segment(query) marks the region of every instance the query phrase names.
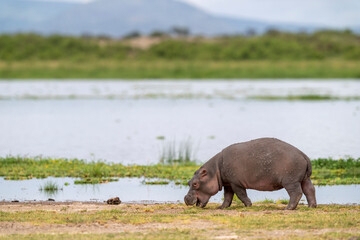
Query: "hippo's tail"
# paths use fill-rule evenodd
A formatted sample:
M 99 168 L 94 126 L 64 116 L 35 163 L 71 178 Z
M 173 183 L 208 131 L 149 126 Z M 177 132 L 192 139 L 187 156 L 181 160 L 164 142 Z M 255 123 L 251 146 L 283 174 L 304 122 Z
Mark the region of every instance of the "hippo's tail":
M 312 173 L 312 169 L 311 162 L 308 156 L 303 153 L 302 154 L 303 156 L 307 162 L 307 167 L 306 171 L 305 178 L 308 177 L 310 177 Z

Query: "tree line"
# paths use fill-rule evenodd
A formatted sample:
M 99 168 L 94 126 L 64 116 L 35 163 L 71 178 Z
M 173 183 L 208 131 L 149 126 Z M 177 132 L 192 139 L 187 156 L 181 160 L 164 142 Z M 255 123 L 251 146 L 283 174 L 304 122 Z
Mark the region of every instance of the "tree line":
M 320 31 L 312 33 L 289 33 L 272 30 L 262 35 L 232 36 L 221 36 L 212 38 L 200 37 L 188 37 L 150 36 L 160 38 L 159 42 L 146 49 L 139 48 L 131 46 L 127 39 L 113 39 L 105 37 L 81 37 L 54 35 L 48 36 L 33 34 L 26 34 L 0 35 L 0 61 L 38 60 L 85 60 L 108 59 L 122 60 L 131 59 L 140 60 L 145 59 L 186 60 L 212 60 L 216 61 L 237 60 L 311 60 L 334 59 L 360 60 L 360 36 L 350 31 Z

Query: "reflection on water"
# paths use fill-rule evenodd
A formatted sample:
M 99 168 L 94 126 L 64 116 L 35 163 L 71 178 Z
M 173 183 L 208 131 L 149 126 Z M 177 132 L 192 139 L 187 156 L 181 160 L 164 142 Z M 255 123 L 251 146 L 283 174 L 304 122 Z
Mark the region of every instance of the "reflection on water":
M 145 185 L 141 183 L 143 179 L 133 178 L 122 178 L 117 182 L 112 182 L 104 184 L 88 185 L 77 185 L 73 184 L 75 179 L 71 178 L 49 178 L 64 189 L 55 193 L 51 197 L 58 201 L 105 201 L 110 198 L 117 196 L 124 202 L 154 201 L 155 202 L 183 202 L 184 197 L 188 191 L 188 187 L 184 186 L 179 186 L 172 183 L 168 185 Z M 0 200 L 4 200 L 8 201 L 12 200 L 29 201 L 34 200 L 38 201 L 42 200 L 46 200 L 50 197 L 45 193 L 38 189 L 48 179 L 34 179 L 18 181 L 0 179 Z M 360 185 L 343 185 L 339 186 L 326 186 L 316 187 L 316 193 L 318 204 L 328 204 L 332 203 L 343 204 L 351 204 L 353 203 L 360 204 Z M 283 188 L 282 190 L 271 192 L 265 192 L 252 190 L 248 190 L 249 198 L 254 202 L 269 199 L 275 200 L 282 199 L 288 199 L 289 197 L 286 191 Z M 223 196 L 223 190 L 210 199 L 210 202 L 214 202 L 221 203 Z M 65 182 L 71 183 L 65 187 Z M 302 201 L 306 201 L 305 196 L 303 196 Z

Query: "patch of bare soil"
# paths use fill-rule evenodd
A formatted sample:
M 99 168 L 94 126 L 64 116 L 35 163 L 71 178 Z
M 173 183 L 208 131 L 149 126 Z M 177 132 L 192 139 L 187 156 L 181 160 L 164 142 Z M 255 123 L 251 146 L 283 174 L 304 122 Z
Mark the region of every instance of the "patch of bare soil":
M 197 220 L 189 222 L 183 221 L 175 224 L 173 223 L 154 223 L 132 224 L 126 224 L 114 222 L 98 223 L 64 224 L 38 224 L 15 222 L 0 222 L 0 235 L 17 234 L 25 234 L 42 233 L 46 234 L 75 233 L 94 233 L 98 234 L 103 233 L 140 232 L 148 232 L 166 229 L 187 229 L 194 228 L 199 230 L 208 228 L 209 222 L 207 221 Z M 171 207 L 167 209 L 157 209 L 156 204 L 149 205 L 145 204 L 131 204 L 109 205 L 104 203 L 84 202 L 30 202 L 26 203 L 0 202 L 0 211 L 5 212 L 45 211 L 63 213 L 85 213 L 107 210 L 124 210 L 127 212 L 137 212 L 139 211 L 145 214 L 151 214 L 155 211 L 156 213 L 173 214 L 183 212 L 184 207 L 177 208 Z M 154 210 L 148 211 L 150 208 Z M 211 227 L 215 227 L 213 223 Z
M 0 211 L 7 212 L 30 211 L 42 210 L 47 211 L 57 211 L 61 212 L 65 210 L 69 213 L 85 211 L 89 212 L 94 211 L 108 210 L 115 209 L 120 209 L 126 205 L 108 205 L 104 203 L 90 202 L 51 202 L 45 201 L 43 202 L 24 202 L 26 203 L 18 202 L 0 202 Z
M 135 225 L 131 224 L 113 223 L 113 222 L 101 224 L 102 223 L 78 224 L 45 224 L 37 225 L 26 223 L 0 222 L 0 235 L 15 234 L 31 234 L 35 233 L 50 234 L 55 234 L 68 233 L 72 234 L 79 233 L 92 233 L 96 234 L 107 233 L 138 232 L 149 232 L 158 230 L 169 229 L 187 229 L 191 228 L 202 229 L 206 229 L 208 226 L 208 222 L 204 221 L 195 221 L 188 224 L 181 223 L 175 224 L 171 223 L 148 223 Z
M 286 230 L 282 229 L 284 230 L 278 230 L 266 231 L 260 230 L 256 231 L 252 231 L 248 233 L 242 233 L 238 236 L 237 237 L 241 236 L 241 239 L 291 239 L 294 237 L 307 239 L 307 238 L 311 237 L 311 239 L 314 239 L 321 236 L 322 235 L 328 233 L 343 233 L 360 234 L 360 230 L 356 229 L 316 229 L 306 230 L 300 229 L 290 230 Z M 223 236 L 218 236 L 214 238 L 216 239 L 236 239 L 238 238 L 226 238 L 226 236 L 222 237 Z M 360 239 L 360 238 L 353 238 L 356 239 Z
M 206 230 L 206 234 L 214 239 L 288 239 L 294 236 L 306 238 L 308 236 L 314 237 L 331 232 L 343 233 L 360 234 L 360 229 L 356 228 L 352 229 L 312 229 L 311 231 L 299 229 L 293 230 L 261 230 L 241 231 L 241 229 L 229 229 L 221 223 L 217 224 L 211 221 L 201 220 L 183 220 L 178 222 L 164 223 L 154 223 L 130 224 L 120 223 L 115 221 L 83 223 L 53 224 L 43 223 L 39 224 L 24 222 L 12 222 L 0 221 L 0 235 L 19 234 L 32 234 L 36 233 L 49 234 L 55 234 L 68 233 L 72 234 L 81 233 L 92 233 L 96 234 L 117 233 L 148 233 L 161 230 Z M 240 212 L 237 209 L 229 210 L 210 209 L 212 211 L 191 209 L 183 204 L 145 204 L 123 203 L 119 205 L 109 205 L 105 203 L 87 202 L 32 202 L 24 203 L 0 202 L 0 212 L 7 212 L 47 211 L 59 213 L 77 213 L 81 214 L 86 213 L 107 210 L 121 210 L 127 213 L 136 212 L 140 212 L 143 214 L 162 214 L 166 215 L 179 214 L 215 215 L 219 214 L 233 216 L 240 216 L 250 214 L 270 214 L 275 212 L 285 214 L 296 213 L 293 211 L 269 210 L 258 212 Z M 209 204 L 214 208 L 217 204 Z
M 162 40 L 162 38 L 151 37 L 143 36 L 142 37 L 134 38 L 126 41 L 131 47 L 143 49 L 147 49 L 151 47 L 153 45 L 160 43 Z

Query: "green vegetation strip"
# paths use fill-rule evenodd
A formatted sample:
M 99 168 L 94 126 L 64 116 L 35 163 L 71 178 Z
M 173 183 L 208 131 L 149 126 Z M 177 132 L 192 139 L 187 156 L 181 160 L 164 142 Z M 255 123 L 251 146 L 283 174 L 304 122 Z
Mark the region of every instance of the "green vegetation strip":
M 183 164 L 172 164 L 138 165 L 129 165 L 127 166 L 120 164 L 100 162 L 87 162 L 83 160 L 73 159 L 56 159 L 36 157 L 34 158 L 9 156 L 7 157 L 0 157 L 0 176 L 4 176 L 6 180 L 19 180 L 35 178 L 58 177 L 69 177 L 82 178 L 74 183 L 102 183 L 116 180 L 112 178 L 135 177 L 143 177 L 147 179 L 155 178 L 160 179 L 159 183 L 164 184 L 166 183 L 165 179 L 173 181 L 177 184 L 181 184 L 186 185 L 188 180 L 192 178 L 193 174 L 200 166 L 190 162 Z M 320 159 L 312 160 L 312 167 L 313 169 L 312 178 L 314 185 L 331 185 L 354 184 L 360 184 L 360 159 L 355 159 L 349 158 L 336 160 L 330 159 Z M 152 182 L 148 181 L 150 185 L 157 182 Z
M 78 61 L 87 60 L 111 59 L 118 60 L 152 60 L 156 59 L 177 60 L 215 60 L 220 61 L 237 60 L 321 60 L 334 58 L 352 60 L 360 60 L 360 35 L 346 31 L 320 31 L 309 34 L 303 33 L 291 33 L 270 31 L 266 34 L 254 36 L 234 36 L 207 38 L 203 37 L 193 38 L 174 38 L 170 37 L 154 38 L 144 40 L 157 40 L 152 44 L 146 44 L 145 48 L 138 47 L 130 41 L 122 39 L 113 39 L 101 37 L 76 37 L 55 35 L 49 36 L 44 36 L 33 34 L 26 34 L 0 35 L 0 59 L 7 61 L 34 60 L 58 60 L 62 59 Z M 136 39 L 140 41 L 145 39 Z
M 234 36 L 210 38 L 180 38 L 162 37 L 148 40 L 154 43 L 140 49 L 129 40 L 94 37 L 43 36 L 32 34 L 0 35 L 0 78 L 35 78 L 39 79 L 58 78 L 112 78 L 140 79 L 147 78 L 282 78 L 360 78 L 360 35 L 346 31 L 321 31 L 309 34 L 303 33 L 285 33 L 270 31 L 262 36 Z
M 106 60 L 108 59 L 74 61 L 66 60 L 38 60 L 4 61 L 0 59 L 0 79 L 111 79 L 235 79 L 244 78 L 259 79 L 268 78 L 272 79 L 303 78 L 322 78 L 326 79 L 339 78 L 360 78 L 360 61 L 339 59 L 313 60 L 241 60 L 237 61 L 233 60 L 229 61 L 203 60 L 169 60 L 157 59 L 149 61 L 145 60 Z
M 356 100 L 360 100 L 360 96 L 341 97 L 337 96 L 325 95 L 298 95 L 278 96 L 273 96 L 267 95 L 269 96 L 263 95 L 265 96 L 252 96 L 248 98 L 250 99 L 263 100 L 268 100 L 272 101 L 281 100 L 287 101 L 300 100 L 319 101 L 328 100 L 340 100 L 349 101 Z

